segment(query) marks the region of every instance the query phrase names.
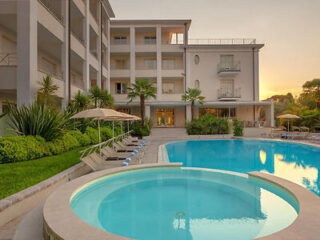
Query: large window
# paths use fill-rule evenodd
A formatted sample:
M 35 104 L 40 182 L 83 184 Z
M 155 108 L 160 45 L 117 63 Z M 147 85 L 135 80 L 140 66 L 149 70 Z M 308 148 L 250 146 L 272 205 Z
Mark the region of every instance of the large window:
M 156 44 L 156 37 L 154 36 L 145 36 L 144 39 L 144 43 L 147 44 Z
M 162 83 L 162 93 L 165 94 L 173 94 L 174 92 L 174 83 Z
M 125 59 L 116 59 L 115 62 L 115 68 L 118 69 L 127 69 L 129 68 L 128 63 L 129 62 Z
M 114 37 L 114 44 L 119 44 L 119 45 L 123 44 L 127 44 L 127 36 L 118 36 Z
M 231 107 L 229 108 L 200 108 L 200 116 L 207 114 L 210 114 L 217 117 L 230 118 L 228 117 L 232 118 L 236 117 L 236 108 Z
M 115 87 L 116 89 L 116 94 L 126 94 L 127 92 L 127 83 L 125 83 L 117 82 Z
M 144 61 L 146 69 L 156 69 L 157 64 L 156 60 L 152 59 L 145 59 Z
M 172 109 L 158 108 L 156 111 L 157 122 L 157 126 L 174 126 L 174 109 Z

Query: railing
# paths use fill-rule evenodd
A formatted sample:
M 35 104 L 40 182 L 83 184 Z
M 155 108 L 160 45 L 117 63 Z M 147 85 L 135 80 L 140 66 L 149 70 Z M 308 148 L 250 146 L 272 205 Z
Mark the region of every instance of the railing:
M 156 45 L 156 39 L 139 39 L 135 41 L 136 45 Z
M 234 90 L 232 89 L 222 88 L 224 89 L 218 89 L 218 99 L 231 98 L 241 98 L 241 88 L 238 88 Z
M 111 45 L 128 45 L 129 44 L 129 40 L 127 39 L 111 39 Z
M 140 64 L 136 65 L 136 70 L 155 70 L 157 69 L 157 65 L 156 63 L 152 65 L 142 65 L 144 64 L 138 65 Z
M 183 39 L 179 40 L 181 39 L 177 40 L 173 41 L 175 40 L 172 41 L 166 40 L 162 40 L 162 45 L 183 45 L 184 43 Z
M 225 72 L 239 72 L 241 71 L 241 67 L 240 62 L 236 62 L 234 63 L 220 63 L 217 65 L 218 73 Z
M 108 140 L 97 144 L 89 147 L 85 149 L 80 152 L 81 154 L 80 159 L 82 159 L 84 157 L 89 155 L 94 152 L 100 153 L 100 149 L 107 146 L 112 146 L 112 143 L 115 142 L 121 141 L 121 140 L 130 135 L 132 131 L 127 131 L 129 132 L 124 133 L 109 139 Z
M 0 53 L 0 66 L 16 66 L 17 64 L 17 57 L 16 53 Z
M 130 68 L 130 66 L 128 65 L 120 66 L 116 66 L 112 65 L 110 66 L 111 70 L 129 70 Z
M 201 45 L 241 45 L 252 44 L 256 44 L 256 39 L 188 39 L 188 44 Z
M 71 28 L 71 32 L 72 36 L 73 36 L 83 45 L 85 45 L 85 43 L 82 36 L 80 35 L 82 34 L 77 33 L 73 30 Z
M 181 63 L 165 64 L 163 61 L 162 63 L 162 70 L 179 70 L 183 69 L 183 64 Z
M 61 8 L 61 0 L 38 0 L 57 20 L 62 24 L 63 24 L 63 17 L 60 11 L 59 11 Z M 58 3 L 58 7 L 57 5 Z
M 49 75 L 53 77 L 62 81 L 63 81 L 62 73 L 60 72 L 61 73 L 56 72 L 52 72 L 46 69 L 45 66 L 42 65 L 40 61 L 38 64 L 38 71 L 45 74 L 45 75 Z

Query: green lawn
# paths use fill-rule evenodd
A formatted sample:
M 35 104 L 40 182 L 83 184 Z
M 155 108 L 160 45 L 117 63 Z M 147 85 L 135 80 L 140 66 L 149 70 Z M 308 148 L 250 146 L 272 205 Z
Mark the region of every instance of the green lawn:
M 85 148 L 81 147 L 68 152 L 63 153 L 59 155 L 41 158 L 39 159 L 22 162 L 13 163 L 7 164 L 0 164 L 0 200 L 6 197 L 38 183 L 68 168 L 80 162 L 80 155 L 79 151 Z

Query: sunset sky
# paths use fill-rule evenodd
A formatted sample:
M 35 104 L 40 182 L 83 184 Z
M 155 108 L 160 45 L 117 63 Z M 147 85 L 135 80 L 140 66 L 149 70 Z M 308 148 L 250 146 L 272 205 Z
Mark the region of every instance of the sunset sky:
M 110 0 L 117 19 L 192 19 L 192 24 L 189 33 L 189 38 L 256 38 L 258 43 L 264 43 L 265 47 L 260 51 L 260 96 L 261 100 L 271 95 L 291 92 L 296 96 L 301 90 L 301 86 L 305 81 L 320 77 L 320 0 Z

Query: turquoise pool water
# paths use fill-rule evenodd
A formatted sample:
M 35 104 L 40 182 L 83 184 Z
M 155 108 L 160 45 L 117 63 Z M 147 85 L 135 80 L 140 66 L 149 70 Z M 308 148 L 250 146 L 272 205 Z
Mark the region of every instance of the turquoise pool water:
M 294 182 L 305 187 L 320 196 L 320 148 L 300 144 L 271 141 L 247 140 L 205 140 L 203 141 L 192 141 L 178 142 L 167 144 L 166 147 L 170 162 L 182 162 L 184 166 L 191 167 L 196 167 L 218 169 L 245 173 L 255 171 L 267 172 Z
M 178 169 L 156 169 L 127 172 L 101 179 L 85 187 L 75 194 L 70 203 L 73 210 L 82 220 L 96 227 L 112 233 L 130 238 L 144 240 L 223 240 L 248 240 L 267 235 L 280 230 L 291 224 L 297 216 L 298 207 L 292 197 L 278 189 L 249 178 L 216 172 L 176 168 Z

